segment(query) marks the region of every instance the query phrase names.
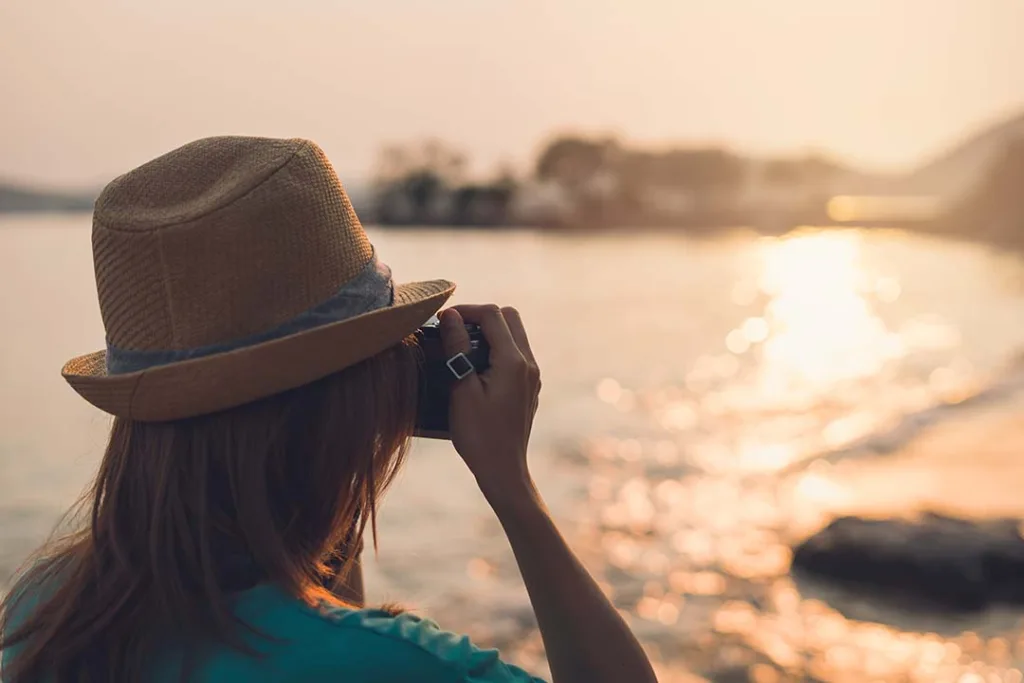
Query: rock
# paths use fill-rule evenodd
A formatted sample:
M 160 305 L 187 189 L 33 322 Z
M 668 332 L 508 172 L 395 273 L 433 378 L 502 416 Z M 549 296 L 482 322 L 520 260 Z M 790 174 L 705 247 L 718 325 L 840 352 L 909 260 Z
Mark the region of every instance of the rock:
M 1024 545 L 1018 520 L 971 521 L 933 514 L 912 520 L 898 519 L 871 520 L 855 517 L 839 518 L 794 548 L 793 568 L 829 579 L 872 588 L 914 602 L 925 602 L 937 607 L 959 611 L 977 611 L 996 603 L 1024 605 Z

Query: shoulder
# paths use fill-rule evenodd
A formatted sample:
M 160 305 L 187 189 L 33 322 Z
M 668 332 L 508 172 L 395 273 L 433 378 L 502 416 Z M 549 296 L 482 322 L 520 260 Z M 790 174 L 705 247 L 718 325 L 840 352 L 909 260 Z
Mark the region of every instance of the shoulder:
M 0 611 L 0 625 L 4 626 L 0 638 L 4 644 L 0 657 L 0 670 L 22 649 L 23 645 L 21 630 L 27 623 L 38 609 L 54 596 L 60 585 L 60 573 L 62 566 L 58 559 L 38 559 L 16 576 L 6 596 L 1 596 Z
M 502 661 L 498 651 L 476 647 L 467 636 L 444 631 L 433 621 L 406 613 L 395 615 L 376 609 L 353 610 L 334 608 L 307 608 L 303 605 L 303 610 L 316 636 L 306 639 L 301 647 L 308 661 L 326 661 L 346 672 L 349 680 L 362 680 L 351 675 L 365 669 L 366 680 L 468 683 L 533 683 L 539 681 L 520 669 Z

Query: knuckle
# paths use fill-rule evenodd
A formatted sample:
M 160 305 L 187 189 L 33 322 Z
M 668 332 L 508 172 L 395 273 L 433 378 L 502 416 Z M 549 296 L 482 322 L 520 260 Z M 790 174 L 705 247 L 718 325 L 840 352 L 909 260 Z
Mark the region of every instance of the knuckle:
M 498 305 L 493 303 L 489 303 L 482 306 L 482 311 L 484 314 L 492 316 L 501 314 L 501 310 Z
M 515 307 L 511 306 L 505 306 L 500 309 L 500 311 L 503 315 L 510 316 L 514 316 L 519 317 L 519 312 Z
M 529 382 L 526 365 L 519 359 L 513 356 L 509 356 L 506 367 L 510 381 L 517 387 L 522 388 L 528 386 Z

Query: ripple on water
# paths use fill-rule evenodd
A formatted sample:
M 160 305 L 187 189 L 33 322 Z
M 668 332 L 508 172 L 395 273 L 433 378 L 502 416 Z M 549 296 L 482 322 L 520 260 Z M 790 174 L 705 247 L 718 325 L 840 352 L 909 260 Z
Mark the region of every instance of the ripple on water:
M 693 680 L 694 670 L 714 680 L 853 680 L 1020 680 L 1022 643 L 1019 624 L 988 624 L 986 635 L 950 626 L 943 635 L 924 629 L 901 628 L 878 620 L 850 618 L 831 603 L 843 603 L 837 589 L 826 587 L 810 595 L 789 576 L 792 543 L 801 528 L 822 523 L 854 495 L 828 460 L 811 460 L 805 453 L 844 447 L 869 435 L 885 420 L 863 407 L 843 413 L 830 405 L 811 415 L 752 415 L 762 423 L 745 428 L 748 435 L 700 428 L 712 420 L 726 421 L 731 411 L 744 412 L 754 404 L 736 402 L 708 413 L 687 395 L 686 386 L 628 392 L 618 381 L 606 379 L 596 389 L 597 398 L 622 410 L 621 395 L 636 397 L 629 409 L 637 416 L 637 437 L 625 432 L 595 436 L 582 443 L 570 460 L 589 479 L 581 532 L 593 550 L 588 563 L 598 563 L 610 597 L 631 618 L 666 679 Z M 893 417 L 916 403 L 890 402 Z M 792 464 L 807 461 L 805 469 L 792 471 Z M 758 447 L 758 437 L 771 439 L 770 445 Z M 663 431 L 649 433 L 645 420 Z

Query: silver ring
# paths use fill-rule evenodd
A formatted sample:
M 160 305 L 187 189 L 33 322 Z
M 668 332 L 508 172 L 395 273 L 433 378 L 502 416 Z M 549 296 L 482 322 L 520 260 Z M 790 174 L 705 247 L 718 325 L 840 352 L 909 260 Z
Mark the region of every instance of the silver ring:
M 446 365 L 450 371 L 457 380 L 461 380 L 470 374 L 475 372 L 476 368 L 467 356 L 463 353 L 459 352 L 446 361 Z

